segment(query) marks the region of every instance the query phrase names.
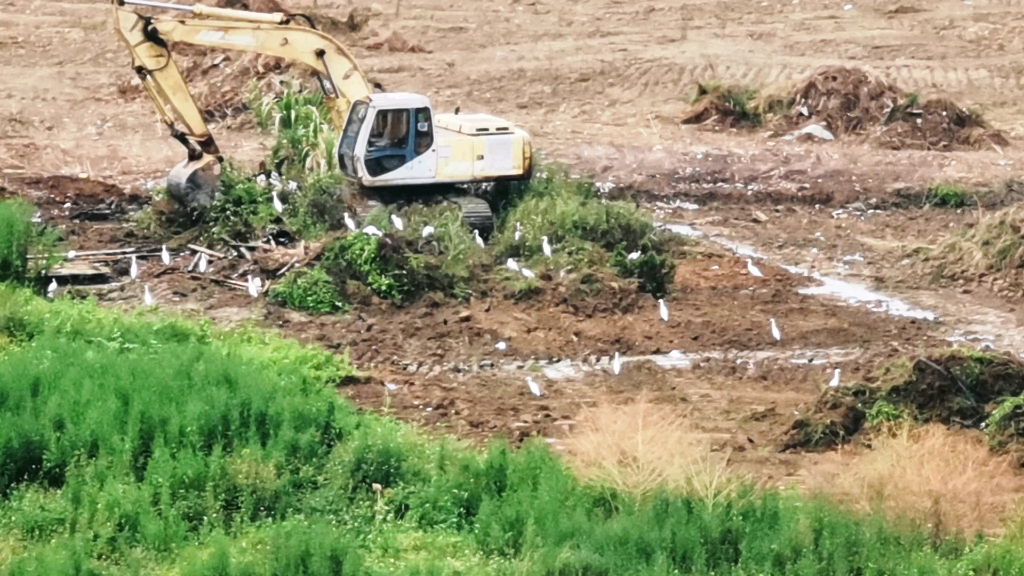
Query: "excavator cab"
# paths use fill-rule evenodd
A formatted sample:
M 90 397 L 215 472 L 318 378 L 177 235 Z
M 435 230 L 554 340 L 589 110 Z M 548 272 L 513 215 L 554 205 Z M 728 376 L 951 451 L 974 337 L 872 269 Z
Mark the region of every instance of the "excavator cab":
M 425 96 L 403 93 L 384 93 L 371 95 L 366 100 L 353 103 L 338 145 L 338 161 L 342 172 L 366 186 L 385 186 L 433 180 L 436 176 L 437 162 L 432 111 L 429 100 Z

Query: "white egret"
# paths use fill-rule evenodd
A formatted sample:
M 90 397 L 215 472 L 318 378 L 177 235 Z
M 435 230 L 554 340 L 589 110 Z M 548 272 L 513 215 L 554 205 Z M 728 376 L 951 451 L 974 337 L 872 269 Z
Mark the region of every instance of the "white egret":
M 531 377 L 527 377 L 527 382 L 530 392 L 535 396 L 539 397 L 543 395 L 543 392 L 540 385 Z
M 639 259 L 641 255 L 641 251 L 635 251 L 627 255 L 627 260 L 631 261 Z
M 356 225 L 350 214 L 348 212 L 344 212 L 344 221 L 347 228 L 351 231 L 356 231 Z
M 58 285 L 55 279 L 52 279 L 47 289 L 47 293 L 46 294 L 48 299 L 53 299 L 56 291 L 58 289 Z
M 750 274 L 755 277 L 763 277 L 763 274 L 757 266 L 753 264 L 752 260 L 748 258 L 747 261 L 747 269 Z
M 131 263 L 129 271 L 130 279 L 133 281 L 137 280 L 139 273 L 139 268 L 137 262 L 136 256 L 132 254 L 131 259 Z
M 259 294 L 259 289 L 255 283 L 253 278 L 250 274 L 247 277 L 247 291 L 250 296 L 254 298 L 257 298 Z
M 520 267 L 518 263 L 512 258 L 508 258 L 507 263 L 506 261 L 506 266 L 509 270 L 516 271 L 516 272 L 520 271 Z
M 209 264 L 209 259 L 205 253 L 201 253 L 198 265 L 199 273 L 204 274 L 207 272 Z
M 284 210 L 284 206 L 277 194 L 276 190 L 272 192 L 272 203 L 275 210 L 278 214 L 282 214 Z
M 427 225 L 423 227 L 421 234 L 421 238 L 426 239 L 432 237 L 435 231 L 435 226 Z
M 72 260 L 76 257 L 77 253 L 75 250 L 71 250 L 67 252 L 66 260 Z
M 547 236 L 542 236 L 542 251 L 546 257 L 551 258 L 552 254 L 552 249 Z
M 391 222 L 395 228 L 399 231 L 404 231 L 404 223 L 402 219 L 396 214 L 392 214 L 390 217 Z
M 171 263 L 171 257 L 166 245 L 162 245 L 161 260 L 165 266 L 169 266 Z
M 621 361 L 619 353 L 615 352 L 612 362 L 612 371 L 614 375 L 619 375 L 621 371 Z
M 481 249 L 485 248 L 485 243 L 480 235 L 478 229 L 473 230 L 474 239 L 476 243 Z
M 368 225 L 362 229 L 362 232 L 368 235 L 377 237 L 381 237 L 383 234 L 378 228 L 372 225 Z
M 155 299 L 150 291 L 149 286 L 145 284 L 144 288 L 144 292 L 143 299 L 145 306 L 151 306 L 155 303 Z
M 840 385 L 840 379 L 841 371 L 838 367 L 834 371 L 833 377 L 829 383 L 829 387 L 835 388 Z
M 669 318 L 669 311 L 663 299 L 658 299 L 659 309 L 659 315 L 662 321 L 667 322 Z
M 525 267 L 521 267 L 520 271 L 523 276 L 529 279 L 532 279 L 536 277 L 536 274 L 531 270 Z
M 503 341 L 499 341 L 499 342 L 495 344 L 495 349 L 501 351 L 505 351 L 507 348 L 507 343 Z
M 520 222 L 516 222 L 516 224 L 514 236 L 514 241 L 517 242 L 521 239 L 522 235 L 521 226 Z
M 394 391 L 398 390 L 399 386 L 393 383 L 389 382 L 385 383 L 385 385 L 388 391 Z
M 772 337 L 777 341 L 781 341 L 781 334 L 776 322 L 774 318 L 770 318 L 770 328 Z

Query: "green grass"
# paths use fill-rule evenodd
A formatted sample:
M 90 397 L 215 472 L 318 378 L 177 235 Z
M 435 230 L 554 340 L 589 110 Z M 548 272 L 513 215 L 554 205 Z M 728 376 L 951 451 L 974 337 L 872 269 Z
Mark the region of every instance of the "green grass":
M 40 278 L 39 274 L 59 259 L 52 257 L 46 257 L 47 253 L 51 252 L 56 242 L 56 236 L 54 232 L 33 224 L 31 220 L 36 209 L 30 204 L 20 199 L 0 201 L 0 282 L 9 282 L 26 285 L 38 282 Z M 30 251 L 38 253 L 41 258 L 32 262 L 29 258 Z
M 293 270 L 287 274 L 283 280 L 272 287 L 269 293 L 270 298 L 292 309 L 321 314 L 347 311 L 348 305 L 341 296 L 328 275 L 320 268 Z
M 925 204 L 936 207 L 956 208 L 960 208 L 972 205 L 973 203 L 970 193 L 963 188 L 952 184 L 937 184 L 928 188 L 925 197 Z
M 933 541 L 926 533 L 895 529 L 879 517 L 851 515 L 822 500 L 809 500 L 791 492 L 746 490 L 713 501 L 665 491 L 644 497 L 580 482 L 541 441 L 514 451 L 499 441 L 484 452 L 448 439 L 424 436 L 393 420 L 354 410 L 332 387 L 351 370 L 346 360 L 257 331 L 224 331 L 151 312 L 125 316 L 82 302 L 46 302 L 21 289 L 1 288 L 0 332 L 8 341 L 0 353 L 0 559 L 2 576 L 107 574 L 230 575 L 445 574 L 457 575 L 657 574 L 798 575 L 1020 574 L 1024 559 L 1017 540 Z

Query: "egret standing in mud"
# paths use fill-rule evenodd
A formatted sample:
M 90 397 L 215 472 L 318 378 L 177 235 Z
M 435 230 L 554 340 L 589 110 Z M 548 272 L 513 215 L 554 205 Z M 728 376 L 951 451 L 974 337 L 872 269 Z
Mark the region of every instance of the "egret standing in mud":
M 473 230 L 474 239 L 476 243 L 481 249 L 485 248 L 485 243 L 480 235 L 478 229 Z
M 133 281 L 137 280 L 139 273 L 139 268 L 137 262 L 136 256 L 132 254 L 131 259 L 131 263 L 129 271 L 130 279 Z
M 198 269 L 201 274 L 206 274 L 209 266 L 209 259 L 205 253 L 200 253 L 200 259 L 198 265 Z
M 427 239 L 433 236 L 436 228 L 430 225 L 427 225 L 422 228 L 421 236 L 423 239 Z
M 543 392 L 539 384 L 531 377 L 527 377 L 527 382 L 530 392 L 535 396 L 539 397 L 543 395 Z
M 532 279 L 536 277 L 536 274 L 531 270 L 523 266 L 520 270 L 522 275 L 528 279 Z
M 251 275 L 248 275 L 246 288 L 249 295 L 254 298 L 257 298 L 259 294 L 259 288 Z
M 516 222 L 514 236 L 514 241 L 518 243 L 522 236 L 521 226 L 520 222 Z
M 146 307 L 151 306 L 156 302 L 151 292 L 148 285 L 144 285 L 144 291 L 143 300 Z
M 395 214 L 391 214 L 390 218 L 392 225 L 399 231 L 404 231 L 404 223 L 400 217 Z
M 352 232 L 356 231 L 356 225 L 350 214 L 346 211 L 343 216 L 346 227 Z
M 58 285 L 55 279 L 52 279 L 47 289 L 46 295 L 49 299 L 53 300 L 56 290 L 58 289 Z
M 749 257 L 747 260 L 747 270 L 749 274 L 755 277 L 763 277 L 762 273 L 757 266 L 753 264 L 752 260 Z
M 615 352 L 612 362 L 611 367 L 612 365 L 612 371 L 614 375 L 619 375 L 621 371 L 621 361 L 619 353 Z
M 507 343 L 503 341 L 498 341 L 500 342 L 496 343 L 494 348 L 499 351 L 505 351 L 507 348 Z
M 770 328 L 772 337 L 777 341 L 781 341 L 781 334 L 776 322 L 774 318 L 770 318 Z
M 510 270 L 518 272 L 520 271 L 520 267 L 516 261 L 516 260 L 512 258 L 508 258 L 506 263 L 506 267 Z
M 834 371 L 833 377 L 829 383 L 829 387 L 834 388 L 838 387 L 840 384 L 840 377 L 841 371 L 838 367 Z
M 161 252 L 161 261 L 165 266 L 169 266 L 171 263 L 171 257 L 166 245 L 163 245 Z
M 669 316 L 669 311 L 663 299 L 658 299 L 659 309 L 659 315 L 662 321 L 668 322 Z
M 542 251 L 544 255 L 548 258 L 552 258 L 552 249 L 547 236 L 542 236 Z
M 275 210 L 278 214 L 282 214 L 284 210 L 284 206 L 277 194 L 275 189 L 272 193 L 272 203 Z

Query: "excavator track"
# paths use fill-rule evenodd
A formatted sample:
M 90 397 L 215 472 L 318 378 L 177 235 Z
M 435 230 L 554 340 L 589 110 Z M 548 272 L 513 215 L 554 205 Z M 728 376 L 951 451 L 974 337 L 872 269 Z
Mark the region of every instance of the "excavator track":
M 470 229 L 478 230 L 482 236 L 487 237 L 493 232 L 495 227 L 494 216 L 489 204 L 484 199 L 469 195 L 461 194 L 459 195 L 452 195 L 447 198 L 448 201 L 460 206 L 462 214 L 462 219 Z

